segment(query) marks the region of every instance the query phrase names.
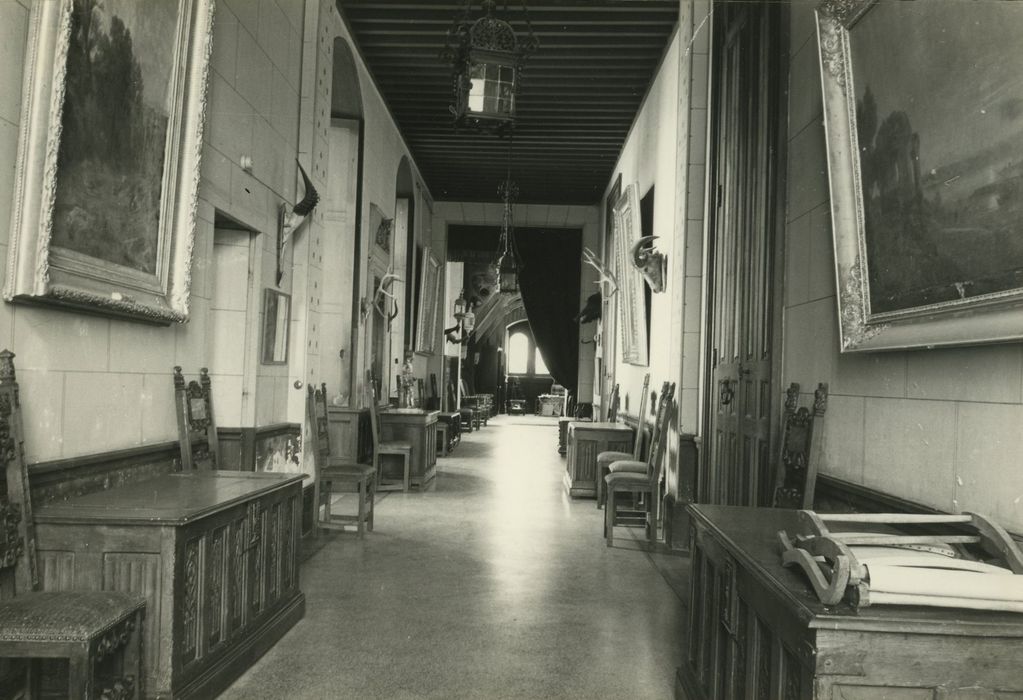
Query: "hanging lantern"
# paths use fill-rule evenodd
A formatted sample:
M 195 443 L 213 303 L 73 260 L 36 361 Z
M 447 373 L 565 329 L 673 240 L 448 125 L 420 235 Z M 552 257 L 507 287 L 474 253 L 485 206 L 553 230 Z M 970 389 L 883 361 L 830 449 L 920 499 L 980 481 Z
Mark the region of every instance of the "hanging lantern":
M 467 127 L 504 132 L 513 125 L 515 117 L 515 103 L 521 69 L 526 56 L 536 48 L 537 44 L 526 16 L 529 34 L 526 40 L 519 42 L 513 29 L 509 23 L 494 16 L 496 5 L 495 0 L 482 0 L 484 15 L 470 24 L 468 15 L 472 2 L 468 0 L 463 18 L 456 20 L 448 35 L 448 43 L 441 55 L 453 65 L 454 104 L 450 108 L 457 127 Z
M 464 290 L 459 293 L 458 297 L 454 303 L 454 308 L 453 315 L 455 319 L 460 320 L 464 318 L 467 308 L 467 303 L 464 294 Z
M 500 292 L 507 294 L 515 294 L 519 293 L 518 278 L 518 272 L 514 254 L 510 253 L 503 258 L 500 269 Z

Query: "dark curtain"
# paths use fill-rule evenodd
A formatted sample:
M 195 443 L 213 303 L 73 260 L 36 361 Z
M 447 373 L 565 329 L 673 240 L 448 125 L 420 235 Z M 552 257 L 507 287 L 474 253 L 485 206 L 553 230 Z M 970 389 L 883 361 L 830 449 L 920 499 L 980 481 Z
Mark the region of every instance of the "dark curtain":
M 519 285 L 525 311 L 536 343 L 553 378 L 576 396 L 579 358 L 579 331 L 577 322 L 573 320 L 580 308 L 580 292 L 581 231 L 576 229 L 547 230 L 532 228 L 514 230 L 514 241 L 519 263 Z

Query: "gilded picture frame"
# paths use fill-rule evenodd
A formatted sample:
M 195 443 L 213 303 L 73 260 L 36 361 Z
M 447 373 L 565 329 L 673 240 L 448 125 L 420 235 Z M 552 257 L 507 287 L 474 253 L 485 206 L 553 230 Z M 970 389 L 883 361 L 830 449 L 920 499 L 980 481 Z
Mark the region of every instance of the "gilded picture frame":
M 648 365 L 648 338 L 644 291 L 644 281 L 640 272 L 630 263 L 630 251 L 642 235 L 642 229 L 638 189 L 638 183 L 632 183 L 626 187 L 614 207 L 614 249 L 615 271 L 619 285 L 618 304 L 622 344 L 622 359 L 629 364 L 644 366 Z
M 872 0 L 830 0 L 819 5 L 816 13 L 824 107 L 841 351 L 850 352 L 1006 342 L 1023 338 L 1023 190 L 1023 92 L 1015 76 L 1020 50 L 1005 47 L 1018 46 L 1023 17 L 1011 3 L 876 2 Z
M 287 365 L 289 353 L 290 317 L 291 296 L 272 288 L 265 288 L 264 293 L 263 318 L 263 329 L 261 343 L 261 364 L 268 365 Z
M 26 52 L 10 246 L 3 295 L 7 301 L 47 304 L 156 324 L 188 320 L 190 284 L 214 9 L 213 0 L 144 3 L 128 0 L 53 0 L 32 3 Z
M 423 249 L 416 322 L 415 352 L 420 354 L 433 355 L 436 351 L 438 306 L 439 302 L 441 277 L 440 272 L 440 264 L 433 256 L 429 247 Z

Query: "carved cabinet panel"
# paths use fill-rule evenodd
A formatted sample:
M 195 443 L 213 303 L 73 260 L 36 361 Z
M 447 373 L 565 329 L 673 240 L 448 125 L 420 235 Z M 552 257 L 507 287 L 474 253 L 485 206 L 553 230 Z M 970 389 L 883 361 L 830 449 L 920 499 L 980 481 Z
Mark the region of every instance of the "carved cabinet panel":
M 676 697 L 692 700 L 728 700 L 739 698 L 762 700 L 863 700 L 883 697 L 892 700 L 936 700 L 1023 697 L 1023 674 L 1019 670 L 1019 649 L 1023 641 L 1023 618 L 1014 614 L 911 606 L 872 606 L 856 611 L 850 605 L 823 606 L 799 573 L 782 568 L 776 538 L 777 530 L 796 530 L 795 511 L 727 506 L 688 506 L 692 521 L 692 561 L 689 618 L 685 622 L 684 655 L 676 677 Z
M 597 493 L 597 457 L 601 452 L 608 451 L 633 452 L 633 429 L 626 424 L 614 422 L 591 422 L 573 421 L 568 423 L 567 432 L 567 449 L 566 472 L 563 478 L 563 484 L 571 497 L 582 496 L 595 497 Z
M 39 549 L 44 589 L 121 590 L 142 593 L 147 599 L 144 639 L 145 696 L 164 698 L 216 694 L 247 668 L 249 661 L 274 643 L 304 613 L 304 598 L 300 592 L 297 561 L 300 530 L 302 475 L 220 472 L 169 475 L 46 506 L 37 511 Z

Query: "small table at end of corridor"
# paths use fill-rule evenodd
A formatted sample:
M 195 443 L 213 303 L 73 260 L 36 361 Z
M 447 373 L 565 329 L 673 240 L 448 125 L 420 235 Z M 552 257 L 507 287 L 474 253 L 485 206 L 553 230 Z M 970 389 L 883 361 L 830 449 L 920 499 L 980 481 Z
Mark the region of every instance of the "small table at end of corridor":
M 633 429 L 624 423 L 606 422 L 573 421 L 568 424 L 567 433 L 567 452 L 566 471 L 563 482 L 570 496 L 597 497 L 597 456 L 604 451 L 613 451 L 631 452 L 633 443 Z

